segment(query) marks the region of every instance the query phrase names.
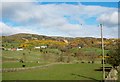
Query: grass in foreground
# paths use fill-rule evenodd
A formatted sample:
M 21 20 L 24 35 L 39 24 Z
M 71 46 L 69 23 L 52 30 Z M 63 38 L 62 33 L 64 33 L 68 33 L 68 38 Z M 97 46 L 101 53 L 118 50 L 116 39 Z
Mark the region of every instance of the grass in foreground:
M 26 70 L 28 71 L 13 72 L 3 73 L 2 78 L 3 76 L 3 80 L 92 80 L 96 81 L 97 80 L 101 80 L 102 78 L 102 72 L 98 71 L 93 71 L 96 69 L 102 66 L 100 65 L 102 64 L 59 64 L 55 65 L 42 69 Z

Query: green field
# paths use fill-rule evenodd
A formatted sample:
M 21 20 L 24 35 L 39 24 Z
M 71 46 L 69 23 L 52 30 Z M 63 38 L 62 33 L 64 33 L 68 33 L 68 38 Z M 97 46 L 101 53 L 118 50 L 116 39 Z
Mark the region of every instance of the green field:
M 90 47 L 92 48 L 80 48 L 82 49 L 77 48 L 73 48 L 72 47 L 71 52 L 78 52 L 80 50 L 84 52 L 89 52 L 87 53 L 92 52 L 96 52 L 97 56 L 98 55 L 102 54 L 102 49 L 98 48 Z M 105 54 L 107 54 L 109 51 L 110 50 L 105 50 Z
M 61 51 L 57 49 L 49 49 L 49 48 L 44 50 L 48 52 L 47 54 L 46 54 L 37 50 L 33 50 L 31 51 L 27 49 L 22 51 L 5 51 L 5 49 L 2 53 L 2 58 L 3 62 L 2 64 L 2 68 L 21 68 L 23 64 L 18 61 L 23 58 L 23 53 L 25 53 L 25 57 L 26 63 L 25 62 L 26 67 L 43 66 L 49 63 L 59 63 L 54 65 L 43 68 L 40 68 L 28 70 L 13 72 L 6 72 L 2 74 L 3 81 L 4 80 L 92 80 L 96 81 L 98 80 L 102 80 L 102 71 L 95 71 L 95 69 L 98 69 L 103 65 L 99 62 L 101 62 L 101 58 L 96 59 L 94 64 L 90 63 L 87 62 L 90 61 L 86 59 L 84 63 L 80 63 L 82 62 L 75 57 L 71 56 L 70 55 L 70 59 L 71 61 L 67 64 L 64 64 L 67 62 L 63 61 L 62 63 L 65 63 L 63 64 L 61 64 L 57 61 L 56 61 L 59 57 L 61 53 Z M 101 53 L 101 49 L 97 48 L 84 48 L 80 49 L 76 48 L 72 48 L 71 51 L 72 53 L 77 52 L 80 50 L 81 50 L 88 53 L 92 51 L 94 51 L 98 54 L 95 55 L 100 55 Z M 67 60 L 68 56 L 65 54 L 63 54 L 64 59 L 66 58 Z M 106 53 L 109 51 L 105 50 L 105 54 Z M 76 61 L 79 61 L 79 63 L 74 62 Z M 39 63 L 36 62 L 39 61 Z M 105 65 L 108 66 L 110 65 Z M 97 63 L 98 62 L 100 63 Z M 120 76 L 120 73 L 119 74 Z
M 21 68 L 24 63 L 26 66 L 27 67 L 38 66 L 47 64 L 48 63 L 43 63 L 31 62 L 22 63 L 18 62 L 5 62 L 2 64 L 2 68 Z
M 38 51 L 34 51 L 25 50 L 21 51 L 2 51 L 2 57 L 3 61 L 12 60 L 13 60 L 17 59 L 15 60 L 23 58 L 23 53 L 25 53 L 26 59 L 26 61 L 30 61 L 39 60 L 37 59 L 41 57 L 41 53 Z
M 84 64 L 80 63 L 82 64 L 58 64 L 42 68 L 33 69 L 29 70 L 25 70 L 16 72 L 3 72 L 2 75 L 2 80 L 91 80 L 95 81 L 103 79 L 102 78 L 102 71 L 95 71 L 95 69 L 98 69 L 103 65 L 99 64 L 92 64 L 82 63 Z M 118 82 L 120 81 L 120 72 L 119 75 L 119 79 L 118 79 L 119 81 Z M 106 72 L 106 76 L 108 73 L 109 72 Z
M 41 69 L 36 69 L 24 71 L 14 72 L 3 73 L 3 80 L 92 80 L 96 81 L 97 80 L 101 80 L 102 78 L 102 72 L 100 71 L 95 71 L 95 69 L 99 69 L 101 66 L 101 64 L 89 64 L 83 63 L 85 64 L 59 64 L 47 67 L 42 69 L 40 68 Z

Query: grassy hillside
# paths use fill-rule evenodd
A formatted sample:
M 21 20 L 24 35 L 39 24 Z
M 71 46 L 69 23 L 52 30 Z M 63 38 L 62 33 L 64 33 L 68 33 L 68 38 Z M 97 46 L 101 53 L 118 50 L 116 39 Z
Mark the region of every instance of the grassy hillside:
M 78 37 L 74 38 L 66 37 L 61 37 L 47 36 L 41 35 L 31 34 L 19 33 L 21 34 L 17 34 L 8 36 L 2 36 L 2 46 L 6 48 L 14 48 L 21 47 L 21 45 L 24 46 L 28 45 L 27 46 L 28 48 L 36 46 L 45 45 L 47 45 L 51 47 L 58 48 L 62 45 L 69 47 L 84 47 L 89 48 L 87 47 L 91 48 L 92 47 L 97 48 L 101 48 L 101 39 L 99 38 L 93 38 L 91 37 L 87 38 L 89 37 L 82 38 Z M 114 48 L 118 40 L 116 39 L 104 39 L 105 49 L 107 49 L 107 50 L 111 48 L 111 47 Z M 67 44 L 65 41 L 65 40 L 68 42 Z

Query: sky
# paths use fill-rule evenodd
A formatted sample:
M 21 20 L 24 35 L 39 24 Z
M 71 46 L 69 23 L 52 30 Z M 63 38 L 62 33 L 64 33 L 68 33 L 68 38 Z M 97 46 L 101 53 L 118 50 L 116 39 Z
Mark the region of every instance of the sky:
M 1 2 L 2 5 L 0 9 L 3 12 L 1 13 L 0 14 L 0 35 L 10 35 L 20 33 L 27 33 L 43 35 L 52 36 L 74 37 L 94 37 L 99 38 L 100 36 L 100 28 L 99 24 L 103 24 L 103 37 L 106 38 L 118 38 L 118 24 L 120 24 L 118 21 L 118 2 Z

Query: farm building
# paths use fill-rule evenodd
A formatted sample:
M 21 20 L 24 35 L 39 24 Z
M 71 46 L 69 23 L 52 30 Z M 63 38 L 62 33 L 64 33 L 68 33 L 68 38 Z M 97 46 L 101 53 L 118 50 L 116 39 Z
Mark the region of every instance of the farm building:
M 35 49 L 43 49 L 47 48 L 47 46 L 36 46 Z

